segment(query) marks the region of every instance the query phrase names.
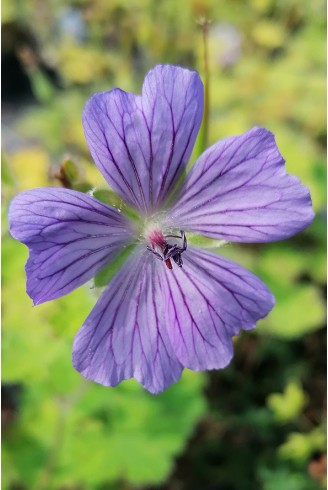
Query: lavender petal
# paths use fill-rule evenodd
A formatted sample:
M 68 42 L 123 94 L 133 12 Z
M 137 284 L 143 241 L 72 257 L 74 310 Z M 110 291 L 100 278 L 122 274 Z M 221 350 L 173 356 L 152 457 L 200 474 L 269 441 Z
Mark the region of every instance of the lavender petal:
M 42 188 L 24 192 L 15 197 L 10 206 L 9 214 L 10 232 L 12 236 L 29 247 L 29 257 L 26 265 L 27 285 L 27 292 L 36 305 L 62 296 L 70 292 L 90 279 L 105 265 L 114 259 L 121 249 L 132 241 L 132 229 L 127 219 L 114 209 L 85 194 L 71 190 L 55 188 Z
M 286 173 L 283 159 L 276 145 L 273 134 L 263 128 L 255 128 L 241 135 L 227 138 L 215 144 L 202 154 L 188 175 L 177 200 L 170 213 L 172 222 L 175 227 L 216 238 L 239 242 L 268 242 L 287 238 L 306 228 L 313 219 L 314 215 L 312 208 L 310 195 L 307 187 L 301 185 L 299 179 Z
M 233 353 L 232 336 L 239 333 L 241 329 L 248 330 L 254 328 L 257 320 L 266 316 L 274 305 L 274 297 L 260 279 L 240 266 L 222 257 L 204 250 L 189 247 L 183 257 L 183 266 L 180 270 L 176 266 L 171 273 L 163 274 L 162 282 L 164 289 L 168 333 L 174 352 L 183 366 L 193 370 L 219 369 L 225 367 L 231 360 Z
M 103 294 L 77 334 L 73 346 L 73 366 L 86 378 L 106 386 L 115 386 L 123 380 L 135 377 L 150 393 L 159 393 L 181 377 L 182 367 L 177 360 L 169 341 L 165 326 L 165 315 L 162 291 L 162 281 L 163 265 L 146 250 L 137 250 L 113 279 Z
M 83 116 L 83 122 L 86 139 L 93 159 L 111 187 L 127 202 L 138 209 L 141 213 L 146 214 L 157 209 L 171 191 L 187 164 L 201 123 L 203 108 L 203 85 L 197 73 L 180 67 L 159 64 L 146 75 L 141 97 L 118 89 L 95 94 L 86 105 Z

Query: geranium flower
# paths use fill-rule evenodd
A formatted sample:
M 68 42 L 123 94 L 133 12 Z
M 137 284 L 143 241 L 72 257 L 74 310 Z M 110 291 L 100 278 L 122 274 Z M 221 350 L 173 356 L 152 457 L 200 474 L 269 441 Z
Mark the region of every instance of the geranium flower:
M 115 386 L 123 380 L 133 377 L 152 393 L 158 393 L 180 378 L 183 369 L 204 370 L 224 368 L 233 356 L 232 337 L 241 331 L 253 329 L 258 319 L 265 317 L 274 305 L 274 297 L 260 279 L 240 266 L 217 254 L 188 245 L 188 231 L 225 241 L 256 243 L 285 239 L 304 229 L 314 219 L 309 192 L 296 177 L 287 174 L 273 134 L 263 128 L 254 128 L 244 134 L 223 139 L 202 154 L 188 173 L 177 194 L 172 199 L 172 192 L 186 167 L 202 120 L 203 104 L 203 86 L 197 73 L 177 66 L 156 66 L 145 78 L 141 97 L 118 89 L 95 94 L 86 105 L 83 116 L 85 134 L 93 159 L 112 189 L 140 214 L 137 223 L 114 208 L 80 192 L 59 188 L 40 188 L 21 193 L 12 202 L 9 213 L 10 231 L 13 237 L 27 245 L 30 253 L 26 266 L 27 292 L 36 304 L 62 297 L 89 280 L 129 244 L 134 243 L 135 247 L 126 262 L 110 282 L 76 336 L 73 347 L 73 365 L 84 377 L 107 386 Z

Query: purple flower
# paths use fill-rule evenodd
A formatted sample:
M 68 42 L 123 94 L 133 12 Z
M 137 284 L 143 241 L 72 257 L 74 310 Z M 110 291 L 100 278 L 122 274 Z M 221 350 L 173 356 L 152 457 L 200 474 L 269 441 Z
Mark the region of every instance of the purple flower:
M 253 329 L 258 319 L 265 317 L 274 305 L 274 297 L 260 279 L 238 265 L 214 253 L 189 246 L 185 231 L 234 242 L 268 242 L 287 238 L 304 229 L 314 219 L 309 192 L 296 177 L 286 174 L 283 159 L 276 146 L 273 134 L 263 128 L 254 128 L 244 134 L 219 141 L 202 154 L 188 174 L 175 197 L 172 192 L 186 167 L 201 123 L 203 108 L 203 87 L 198 73 L 174 66 L 157 66 L 146 75 L 141 97 L 118 89 L 95 94 L 86 105 L 83 116 L 85 134 L 93 159 L 111 187 L 131 206 L 139 212 L 140 221 L 133 221 L 114 208 L 80 192 L 58 188 L 35 189 L 19 194 L 12 202 L 9 214 L 11 235 L 29 247 L 30 254 L 26 266 L 27 292 L 36 304 L 54 299 L 68 293 L 89 280 L 129 244 L 136 244 L 133 252 L 109 284 L 76 336 L 73 348 L 73 365 L 85 377 L 106 386 L 115 386 L 123 380 L 133 377 L 152 393 L 158 393 L 180 378 L 183 367 L 195 370 L 218 369 L 228 365 L 233 353 L 232 337 L 241 331 Z

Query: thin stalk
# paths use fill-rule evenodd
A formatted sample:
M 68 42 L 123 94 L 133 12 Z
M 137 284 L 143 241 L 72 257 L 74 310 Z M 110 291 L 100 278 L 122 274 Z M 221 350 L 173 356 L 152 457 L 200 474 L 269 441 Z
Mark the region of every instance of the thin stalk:
M 210 76 L 208 54 L 208 37 L 210 21 L 206 18 L 202 18 L 199 22 L 199 24 L 202 30 L 203 52 L 204 81 L 204 111 L 202 124 L 201 129 L 201 138 L 200 145 L 201 153 L 207 148 L 208 144 L 208 136 L 209 114 L 209 101 L 210 103 L 209 86 Z
M 49 490 L 52 486 L 52 481 L 58 462 L 64 441 L 65 437 L 66 422 L 71 410 L 76 402 L 88 388 L 89 383 L 83 380 L 74 392 L 70 395 L 62 399 L 57 399 L 57 420 L 55 426 L 53 443 L 48 455 L 48 458 L 43 471 L 40 477 L 40 484 L 37 486 L 38 490 Z

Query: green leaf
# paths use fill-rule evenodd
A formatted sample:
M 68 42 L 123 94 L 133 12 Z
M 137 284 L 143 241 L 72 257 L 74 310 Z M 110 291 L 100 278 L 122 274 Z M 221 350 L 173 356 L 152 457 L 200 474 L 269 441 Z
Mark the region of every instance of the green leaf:
M 326 447 L 326 431 L 321 427 L 313 429 L 311 432 L 305 434 L 303 433 L 290 433 L 287 438 L 286 442 L 279 447 L 279 454 L 282 459 L 289 460 L 302 463 L 308 460 L 312 453 L 316 451 L 324 451 Z
M 91 191 L 93 187 L 91 183 L 86 181 L 81 181 L 83 182 L 77 182 L 72 185 L 72 189 L 83 193 L 87 193 Z
M 139 215 L 138 215 L 137 211 L 127 205 L 124 200 L 111 190 L 109 189 L 98 189 L 93 190 L 92 195 L 93 197 L 104 203 L 114 207 L 120 212 L 122 212 L 132 219 L 139 219 Z
M 325 305 L 321 292 L 316 286 L 302 284 L 298 286 L 294 285 L 291 291 L 285 291 L 283 297 L 276 293 L 276 304 L 267 318 L 258 322 L 258 327 L 257 332 L 261 334 L 268 334 L 280 337 L 289 340 L 301 337 L 306 334 L 323 327 L 325 320 Z
M 261 468 L 259 471 L 259 478 L 261 482 L 261 489 L 266 490 L 318 490 L 317 484 L 307 475 L 302 472 L 294 471 L 288 468 L 282 467 L 277 467 L 273 469 L 271 468 Z
M 295 381 L 290 381 L 286 387 L 284 393 L 281 394 L 277 393 L 272 393 L 268 398 L 267 402 L 269 407 L 273 412 L 276 419 L 280 422 L 284 423 L 289 422 L 293 420 L 299 416 L 302 412 L 304 408 L 307 403 L 308 399 L 306 395 L 299 382 Z
M 78 180 L 80 180 L 80 173 L 77 164 L 70 159 L 67 159 L 62 162 L 61 167 L 66 179 L 72 184 Z
M 108 189 L 95 189 L 92 194 L 94 198 L 98 199 L 100 201 L 117 208 L 121 210 L 124 205 L 124 201 L 116 194 L 112 191 Z
M 132 244 L 133 245 L 125 246 L 117 257 L 97 274 L 94 279 L 94 286 L 97 288 L 102 287 L 107 285 L 111 279 L 119 270 L 132 252 L 136 245 Z
M 203 399 L 200 395 L 203 384 L 203 375 L 185 371 L 181 380 L 160 395 L 153 396 L 144 390 L 133 380 L 125 382 L 114 389 L 103 387 L 88 383 L 84 392 L 76 404 L 76 408 L 70 417 L 71 430 L 66 439 L 65 452 L 62 456 L 66 464 L 61 466 L 61 481 L 82 481 L 88 487 L 105 480 L 115 480 L 124 475 L 125 480 L 138 484 L 162 481 L 170 470 L 173 458 L 182 448 L 194 424 L 205 408 Z M 87 466 L 79 463 L 85 460 L 89 460 Z
M 9 188 L 9 189 L 13 187 L 15 182 L 13 173 L 9 165 L 8 159 L 4 151 L 1 151 L 1 181 L 4 187 Z
M 188 244 L 202 248 L 205 248 L 214 251 L 216 251 L 224 245 L 225 245 L 229 243 L 224 240 L 213 239 L 205 236 L 188 233 Z
M 54 89 L 51 83 L 47 77 L 40 68 L 35 67 L 29 70 L 29 74 L 32 85 L 33 90 L 36 97 L 39 101 L 45 103 L 53 99 L 54 95 Z

